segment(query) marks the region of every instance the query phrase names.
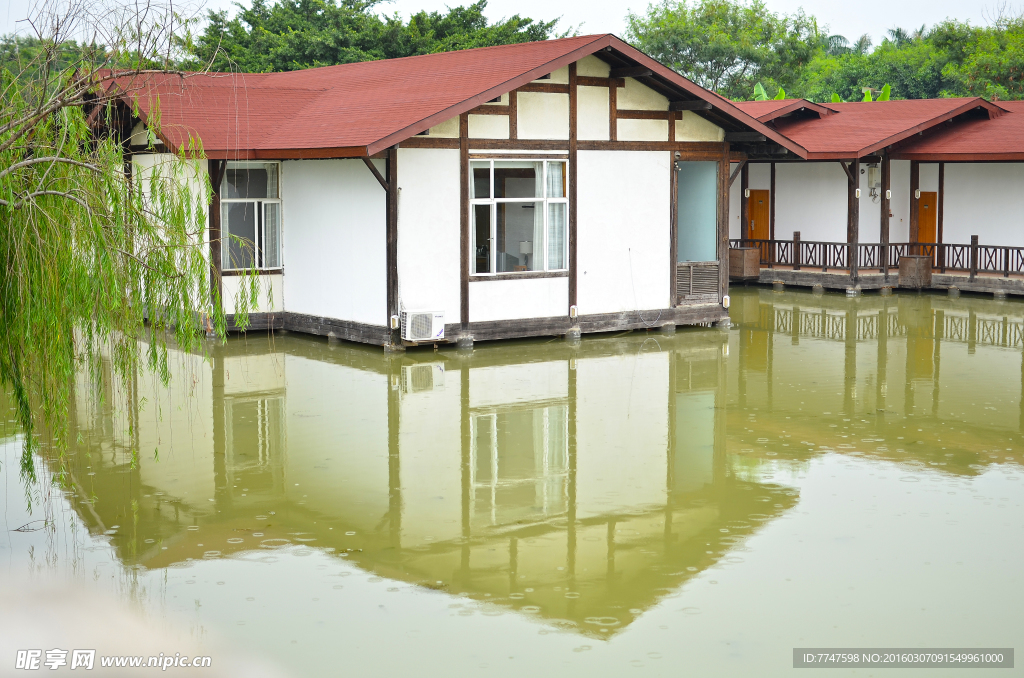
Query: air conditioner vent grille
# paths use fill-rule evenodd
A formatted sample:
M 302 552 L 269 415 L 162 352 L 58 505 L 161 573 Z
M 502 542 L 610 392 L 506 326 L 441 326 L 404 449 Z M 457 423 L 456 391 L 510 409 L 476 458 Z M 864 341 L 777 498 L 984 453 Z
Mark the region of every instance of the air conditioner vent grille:
M 677 302 L 705 302 L 717 300 L 719 296 L 720 276 L 719 262 L 686 262 L 677 264 L 676 275 Z

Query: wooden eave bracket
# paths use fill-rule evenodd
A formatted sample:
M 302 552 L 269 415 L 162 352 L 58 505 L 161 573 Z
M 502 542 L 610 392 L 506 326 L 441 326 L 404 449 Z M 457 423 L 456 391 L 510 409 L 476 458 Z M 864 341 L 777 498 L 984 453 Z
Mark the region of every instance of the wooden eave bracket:
M 737 177 L 740 175 L 741 171 L 748 161 L 745 159 L 739 162 L 736 168 L 732 173 L 729 179 L 729 187 L 731 188 Z
M 842 160 L 837 160 L 843 169 L 846 174 L 848 178 L 849 183 L 855 183 L 854 177 L 851 171 L 846 162 Z
M 390 192 L 389 184 L 374 165 L 371 159 L 367 156 L 361 158 L 366 165 L 385 191 L 386 192 Z

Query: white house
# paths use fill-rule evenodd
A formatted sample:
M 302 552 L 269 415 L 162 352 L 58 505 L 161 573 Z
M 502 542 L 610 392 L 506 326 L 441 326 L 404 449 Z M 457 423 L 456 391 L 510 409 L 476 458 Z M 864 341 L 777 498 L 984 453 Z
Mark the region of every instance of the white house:
M 140 109 L 131 146 L 135 163 L 152 163 L 198 138 L 205 151 L 215 195 L 209 219 L 209 244 L 216 267 L 210 284 L 220 287 L 229 312 L 241 270 L 256 267 L 269 290 L 252 322 L 255 327 L 285 328 L 385 346 L 567 334 L 719 321 L 727 316 L 729 160 L 745 158 L 766 140 L 776 152 L 801 153 L 799 146 L 730 102 L 700 88 L 609 34 L 269 74 L 215 74 L 153 77 L 124 88 L 124 99 Z M 159 106 L 162 148 L 146 148 L 142 125 Z

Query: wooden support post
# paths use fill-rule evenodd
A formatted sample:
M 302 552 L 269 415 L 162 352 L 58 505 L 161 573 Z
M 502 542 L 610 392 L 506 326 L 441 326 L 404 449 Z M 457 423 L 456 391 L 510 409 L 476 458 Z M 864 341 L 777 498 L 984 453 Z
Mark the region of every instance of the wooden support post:
M 617 141 L 617 86 L 613 80 L 609 87 L 609 141 Z
M 793 269 L 796 270 L 800 270 L 801 264 L 801 231 L 793 231 L 792 251 Z
M 460 148 L 460 318 L 462 332 L 468 331 L 469 317 L 469 301 L 470 231 L 469 185 L 470 181 L 469 160 L 468 114 L 464 113 L 460 115 L 459 126 Z
M 880 230 L 880 262 L 884 279 L 887 283 L 889 276 L 889 250 L 890 228 L 890 213 L 891 207 L 889 195 L 891 180 L 891 172 L 890 159 L 887 152 L 883 152 L 881 163 Z
M 740 179 L 741 185 L 741 227 L 740 234 L 741 240 L 747 240 L 750 238 L 749 225 L 749 200 L 747 196 L 747 192 L 749 187 L 749 164 L 743 163 L 741 170 L 741 175 Z
M 509 140 L 518 140 L 518 100 L 516 90 L 512 90 L 509 94 Z
M 855 158 L 849 163 L 848 206 L 848 231 L 847 235 L 848 251 L 848 262 L 852 281 L 856 282 L 859 276 L 859 215 L 860 199 L 856 196 L 859 188 L 859 159 Z
M 978 257 L 979 259 L 979 236 L 975 235 L 971 235 L 970 254 L 970 279 L 974 280 L 977 276 L 979 265 Z
M 936 262 L 944 272 L 945 266 L 945 256 L 944 247 L 940 246 L 944 243 L 943 234 L 944 210 L 944 171 L 945 163 L 940 162 L 938 165 L 938 181 L 937 204 L 937 235 L 936 239 L 939 244 L 938 251 L 935 253 L 940 260 Z
M 210 272 L 210 286 L 211 304 L 216 303 L 222 305 L 223 301 L 222 274 L 223 267 L 222 258 L 221 191 L 227 163 L 226 160 L 208 160 L 208 170 L 213 188 L 213 193 L 209 213 L 209 244 L 211 261 Z M 212 330 L 212 326 L 207 328 L 207 332 Z
M 769 208 L 769 241 L 770 239 L 769 264 L 770 268 L 775 263 L 776 259 L 775 231 L 776 193 L 776 162 L 770 163 L 770 185 Z
M 568 161 L 569 169 L 568 185 L 569 199 L 569 305 L 576 306 L 578 299 L 578 262 L 577 258 L 578 242 L 577 206 L 578 178 L 578 85 L 577 66 L 575 62 L 569 64 L 569 157 Z M 565 314 L 569 315 L 569 309 L 565 309 Z M 616 88 L 610 87 L 610 92 Z
M 911 243 L 919 243 L 919 206 L 918 193 L 920 189 L 920 165 L 919 161 L 911 160 L 910 169 L 910 213 L 909 238 Z M 919 248 L 913 246 L 909 249 L 911 254 L 919 254 Z
M 387 331 L 389 344 L 397 344 L 395 332 L 391 327 L 391 317 L 399 314 L 397 247 L 398 243 L 398 184 L 397 180 L 398 166 L 398 146 L 392 146 L 387 152 L 385 173 L 387 178 L 386 235 L 386 273 L 387 295 Z

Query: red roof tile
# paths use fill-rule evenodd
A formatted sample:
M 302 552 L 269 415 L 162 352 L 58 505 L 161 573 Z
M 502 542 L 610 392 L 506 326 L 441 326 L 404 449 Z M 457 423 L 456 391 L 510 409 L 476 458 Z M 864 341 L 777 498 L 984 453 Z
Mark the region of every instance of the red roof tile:
M 979 108 L 987 109 L 991 117 L 1002 115 L 1006 110 L 979 98 L 952 98 L 948 99 L 908 100 L 877 102 L 832 103 L 827 106 L 836 113 L 822 118 L 779 119 L 774 122 L 778 131 L 808 150 L 808 159 L 847 159 L 871 154 L 964 113 Z M 753 114 L 760 112 L 758 107 L 767 102 L 738 102 L 737 106 Z
M 1008 113 L 994 119 L 980 119 L 968 120 L 910 140 L 899 146 L 892 154 L 892 158 L 943 161 L 987 161 L 1024 160 L 1024 101 L 998 102 Z
M 768 122 L 777 118 L 795 111 L 804 109 L 817 112 L 821 118 L 836 111 L 828 105 L 819 104 L 803 99 L 785 99 L 783 100 L 773 100 L 736 102 L 740 108 L 762 122 Z
M 494 47 L 269 74 L 195 74 L 184 77 L 162 75 L 119 84 L 138 104 L 144 116 L 152 114 L 158 102 L 163 140 L 174 149 L 188 143 L 189 136 L 199 137 L 209 158 L 263 157 L 345 157 L 370 155 L 606 47 L 651 70 L 657 77 L 692 96 L 711 102 L 714 110 L 803 156 L 803 149 L 759 122 L 726 99 L 709 93 L 613 36 L 606 34 Z

